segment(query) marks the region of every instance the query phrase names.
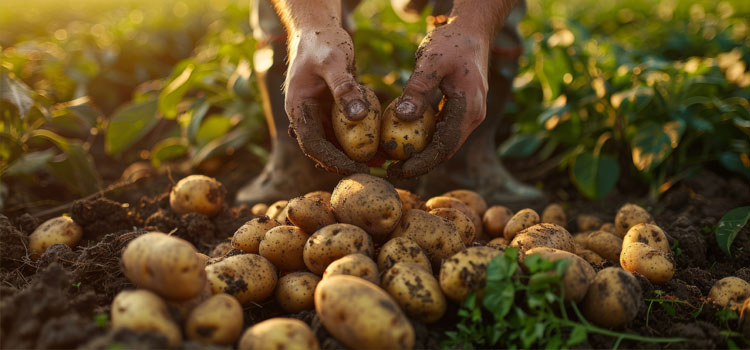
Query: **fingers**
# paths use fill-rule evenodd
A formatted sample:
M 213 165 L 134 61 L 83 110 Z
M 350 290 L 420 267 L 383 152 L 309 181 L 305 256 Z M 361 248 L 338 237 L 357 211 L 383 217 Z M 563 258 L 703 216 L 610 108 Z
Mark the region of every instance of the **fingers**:
M 430 93 L 437 87 L 441 80 L 441 76 L 435 70 L 426 75 L 424 70 L 417 68 L 405 85 L 403 94 L 396 100 L 395 111 L 396 118 L 406 121 L 413 121 L 421 118 L 430 102 L 429 97 Z
M 355 80 L 353 75 L 346 71 L 346 66 L 335 68 L 327 70 L 321 74 L 332 93 L 334 100 L 343 107 L 345 117 L 353 121 L 363 120 L 367 115 L 370 108 L 369 103 L 360 86 Z

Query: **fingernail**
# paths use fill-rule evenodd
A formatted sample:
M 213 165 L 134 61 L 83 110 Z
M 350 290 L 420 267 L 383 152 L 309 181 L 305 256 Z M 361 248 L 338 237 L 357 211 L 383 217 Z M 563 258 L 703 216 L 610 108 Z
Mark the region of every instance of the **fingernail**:
M 346 107 L 347 115 L 351 117 L 356 116 L 358 116 L 365 112 L 366 108 L 363 102 L 359 100 L 354 100 L 349 103 Z
M 412 102 L 408 101 L 402 101 L 397 105 L 396 110 L 397 113 L 403 115 L 407 115 L 412 114 L 416 112 L 416 107 Z

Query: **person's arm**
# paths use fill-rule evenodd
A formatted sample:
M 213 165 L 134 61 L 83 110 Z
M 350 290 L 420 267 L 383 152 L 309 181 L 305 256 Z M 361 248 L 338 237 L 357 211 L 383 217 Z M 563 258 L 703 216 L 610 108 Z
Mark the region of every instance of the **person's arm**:
M 405 161 L 393 163 L 388 169 L 388 175 L 395 177 L 412 177 L 424 174 L 452 156 L 460 147 L 469 135 L 485 119 L 488 84 L 488 63 L 491 40 L 503 23 L 517 0 L 454 0 L 454 5 L 446 24 L 436 28 L 428 34 L 421 44 L 416 54 L 416 64 L 412 75 L 405 85 L 403 93 L 397 100 L 396 117 L 408 121 L 420 118 L 430 102 L 428 98 L 431 92 L 439 87 L 444 97 L 444 101 L 436 131 L 431 142 L 424 150 Z

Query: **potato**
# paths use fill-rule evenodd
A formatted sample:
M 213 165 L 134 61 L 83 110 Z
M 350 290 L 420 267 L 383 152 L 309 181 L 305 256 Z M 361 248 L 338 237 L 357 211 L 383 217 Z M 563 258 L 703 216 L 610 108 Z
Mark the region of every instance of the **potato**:
M 414 329 L 396 302 L 391 298 L 389 294 L 375 285 L 361 278 L 345 275 L 337 275 L 321 280 L 315 291 L 315 309 L 326 329 L 338 340 L 348 347 L 360 349 L 410 349 L 414 347 L 415 334 Z
M 589 231 L 588 232 L 580 233 L 575 234 L 573 237 L 576 244 L 581 246 L 586 249 L 586 246 L 589 235 L 593 232 Z
M 459 236 L 464 243 L 465 244 L 469 244 L 475 239 L 475 227 L 471 220 L 463 213 L 457 209 L 451 208 L 439 208 L 428 211 L 429 213 L 451 221 L 456 226 Z
M 307 310 L 313 309 L 314 305 L 313 297 L 315 288 L 321 279 L 320 277 L 309 272 L 294 272 L 283 276 L 278 280 L 278 284 L 275 291 L 275 296 L 278 303 L 287 313 L 295 313 Z
M 644 223 L 654 223 L 653 217 L 643 208 L 634 204 L 626 204 L 618 210 L 614 221 L 617 236 L 624 237 L 629 229 L 637 224 Z
M 620 255 L 623 248 L 623 242 L 621 238 L 613 234 L 603 231 L 593 231 L 588 234 L 585 241 L 586 248 L 594 252 L 609 261 L 616 262 L 620 261 Z
M 360 87 L 360 91 L 364 93 L 367 99 L 365 102 L 368 113 L 363 119 L 355 121 L 350 120 L 345 116 L 343 108 L 346 107 L 336 103 L 332 111 L 332 123 L 334 134 L 344 152 L 351 159 L 358 162 L 366 162 L 374 157 L 378 149 L 381 133 L 381 107 L 377 97 L 372 91 L 364 87 Z
M 540 223 L 540 218 L 537 212 L 532 209 L 523 209 L 512 216 L 505 226 L 503 231 L 503 235 L 506 239 L 511 240 L 520 232 L 525 229 Z
M 277 279 L 277 271 L 273 264 L 265 258 L 256 254 L 241 254 L 228 257 L 205 268 L 208 279 L 214 294 L 225 293 L 234 296 L 242 305 L 246 305 L 252 302 L 259 302 L 268 298 L 272 293 L 276 285 Z
M 402 204 L 402 213 L 412 209 L 420 209 L 424 203 L 420 200 L 418 195 L 411 192 L 407 190 L 403 189 L 395 188 L 401 200 Z
M 504 230 L 508 222 L 513 216 L 513 212 L 505 206 L 496 205 L 487 209 L 483 216 L 483 226 L 486 232 L 492 237 L 499 237 L 503 236 Z
M 209 283 L 204 283 L 204 287 L 199 294 L 189 299 L 183 300 L 176 300 L 164 299 L 164 301 L 168 306 L 172 310 L 176 310 L 180 320 L 186 319 L 192 310 L 213 295 L 211 288 Z
M 296 350 L 318 350 L 320 347 L 315 335 L 307 324 L 299 320 L 290 318 L 272 318 L 256 324 L 245 331 L 240 340 L 238 346 L 239 350 L 271 349 Z
M 435 128 L 436 120 L 435 112 L 428 105 L 422 117 L 413 121 L 405 121 L 396 117 L 395 112 L 395 101 L 388 105 L 383 113 L 381 125 L 381 149 L 385 152 L 389 159 L 400 160 L 404 160 L 408 159 L 415 153 L 421 152 L 427 145 L 430 141 Z
M 233 345 L 240 335 L 243 328 L 243 309 L 239 302 L 233 297 L 227 294 L 215 294 L 192 310 L 185 323 L 185 332 L 188 339 L 197 341 L 204 344 Z
M 614 267 L 608 267 L 598 272 L 589 288 L 582 305 L 582 310 L 587 320 L 601 327 L 610 328 L 621 328 L 630 323 L 636 316 L 642 302 L 641 295 L 641 286 L 634 276 L 622 269 Z
M 313 233 L 321 227 L 336 223 L 336 219 L 330 206 L 322 200 L 304 197 L 298 197 L 289 201 L 287 208 L 287 218 L 292 224 L 300 228 L 309 235 Z
M 588 249 L 576 249 L 576 254 L 591 264 L 602 265 L 605 261 L 605 259 L 596 253 Z
M 264 216 L 269 208 L 267 204 L 263 203 L 257 203 L 251 207 L 251 213 L 256 216 Z
M 183 239 L 157 232 L 152 232 L 141 235 L 129 242 L 122 254 L 122 265 L 125 276 L 139 287 L 151 290 L 167 298 L 177 300 L 184 300 L 189 299 L 199 294 L 206 283 L 205 262 L 198 255 L 194 246 Z
M 633 242 L 624 246 L 620 255 L 619 261 L 622 268 L 632 273 L 637 273 L 645 277 L 651 282 L 655 284 L 662 284 L 671 280 L 675 272 L 675 266 L 671 254 L 666 254 L 650 246 L 640 242 Z
M 259 255 L 267 259 L 277 267 L 284 271 L 292 271 L 304 269 L 303 250 L 308 238 L 308 234 L 298 227 L 294 226 L 282 225 L 273 228 L 267 231 L 259 245 Z
M 172 320 L 166 304 L 159 296 L 154 293 L 147 290 L 140 289 L 138 290 L 124 290 L 117 294 L 112 303 L 111 308 L 111 324 L 113 329 L 124 328 L 140 332 L 156 332 L 166 337 L 170 346 L 176 346 L 180 344 L 182 336 L 180 329 L 176 323 Z
M 534 254 L 538 254 L 545 259 L 554 262 L 559 260 L 568 259 L 570 262 L 563 276 L 562 281 L 564 293 L 564 299 L 573 301 L 579 303 L 583 300 L 588 290 L 589 285 L 593 282 L 596 273 L 589 263 L 580 257 L 572 253 L 552 248 L 544 247 L 536 247 L 525 252 L 526 257 Z
M 507 247 L 509 243 L 509 241 L 503 237 L 498 237 L 493 239 L 486 244 L 486 246 L 500 249 L 504 251 Z
M 468 190 L 458 189 L 460 190 L 455 190 L 444 193 L 442 196 L 446 196 L 458 199 L 472 209 L 481 217 L 482 217 L 489 207 L 483 197 L 474 191 Z
M 714 284 L 708 294 L 709 299 L 715 304 L 722 308 L 729 308 L 736 309 L 742 306 L 744 300 L 750 297 L 750 283 L 737 277 L 729 276 L 721 279 Z
M 386 242 L 381 248 L 377 258 L 377 265 L 380 271 L 386 271 L 398 262 L 411 262 L 423 267 L 429 272 L 432 273 L 432 268 L 429 260 L 427 256 L 420 246 L 411 239 L 404 237 L 396 237 Z
M 399 222 L 402 214 L 402 207 L 401 200 L 393 185 L 383 179 L 365 174 L 355 174 L 344 178 L 338 183 L 333 192 L 331 199 L 331 204 L 336 217 L 339 222 L 358 226 L 372 235 L 373 240 L 380 243 L 387 240 L 389 234 Z
M 445 312 L 446 308 L 446 301 L 441 289 L 439 283 L 432 274 L 421 266 L 414 263 L 406 262 L 399 262 L 384 273 L 382 280 L 382 288 L 388 292 L 408 315 L 427 323 L 435 322 L 441 318 Z
M 268 230 L 281 225 L 279 222 L 266 216 L 260 216 L 262 217 L 252 219 L 239 228 L 234 234 L 231 242 L 233 247 L 248 253 L 257 254 L 259 251 L 259 245 Z
M 429 199 L 425 204 L 426 211 L 431 211 L 438 208 L 451 208 L 459 210 L 471 220 L 475 228 L 475 237 L 480 237 L 483 232 L 483 226 L 481 216 L 468 206 L 461 201 L 455 198 L 444 196 L 439 196 Z
M 37 227 L 29 236 L 29 251 L 31 254 L 31 258 L 35 260 L 39 258 L 46 250 L 50 246 L 57 243 L 62 243 L 72 248 L 80 241 L 83 235 L 83 231 L 81 227 L 74 222 L 72 218 L 65 216 L 61 216 L 47 220 Z
M 419 245 L 427 255 L 434 269 L 439 267 L 443 259 L 447 259 L 457 252 L 464 250 L 465 246 L 458 234 L 456 227 L 453 223 L 447 220 L 420 210 L 413 209 L 404 213 L 403 218 L 393 232 L 392 237 L 405 237 L 410 239 Z
M 601 231 L 610 232 L 608 233 L 616 234 L 616 230 L 614 224 L 609 222 L 601 225 L 599 229 Z
M 340 258 L 350 254 L 361 253 L 369 257 L 374 256 L 374 249 L 372 239 L 365 231 L 354 225 L 340 223 L 323 227 L 309 237 L 303 249 L 303 260 L 308 269 L 312 272 L 321 276 L 330 263 Z
M 324 201 L 323 202 L 330 207 L 330 201 L 332 194 L 331 192 L 319 190 L 320 191 L 315 191 L 307 193 L 302 197 Z
M 527 228 L 518 233 L 510 242 L 509 246 L 519 248 L 522 253 L 534 247 L 547 247 L 554 248 L 574 253 L 575 247 L 573 239 L 569 232 L 561 226 L 555 224 L 545 223 L 541 223 Z
M 347 255 L 332 262 L 325 270 L 322 276 L 323 279 L 336 275 L 349 275 L 359 277 L 378 285 L 380 284 L 379 272 L 376 263 L 369 257 L 359 253 Z
M 190 175 L 180 180 L 171 190 L 169 201 L 172 211 L 180 215 L 192 212 L 199 213 L 210 217 L 216 214 L 223 206 L 226 194 L 226 190 L 222 184 L 215 179 L 202 175 Z
M 279 222 L 282 224 L 285 224 L 284 220 L 279 219 L 279 215 L 284 211 L 288 203 L 288 200 L 280 200 L 271 204 L 268 208 L 265 214 L 266 216 Z
M 596 230 L 602 226 L 602 222 L 599 218 L 592 215 L 582 214 L 577 217 L 576 220 L 577 227 L 579 232 L 586 232 Z
M 554 203 L 547 206 L 543 211 L 541 215 L 541 223 L 551 223 L 566 227 L 567 222 L 567 218 L 565 213 L 563 209 L 559 204 Z
M 657 226 L 652 224 L 643 223 L 641 224 L 637 224 L 630 228 L 622 240 L 623 247 L 633 242 L 640 242 L 648 245 L 660 251 L 665 254 L 671 254 L 671 249 L 665 233 L 662 229 Z
M 444 261 L 440 269 L 439 278 L 439 283 L 442 290 L 447 297 L 452 300 L 461 303 L 470 293 L 478 291 L 484 288 L 486 281 L 486 272 L 487 264 L 495 257 L 501 254 L 501 251 L 488 247 L 471 247 L 457 253 Z

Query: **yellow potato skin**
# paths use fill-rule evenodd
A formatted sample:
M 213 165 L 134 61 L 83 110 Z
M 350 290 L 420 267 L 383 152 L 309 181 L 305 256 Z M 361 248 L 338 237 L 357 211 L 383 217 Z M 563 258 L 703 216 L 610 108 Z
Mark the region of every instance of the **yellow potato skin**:
M 328 191 L 324 191 L 320 190 L 319 191 L 315 191 L 307 193 L 302 197 L 320 200 L 330 207 L 330 202 L 332 195 L 332 193 Z
M 192 310 L 187 319 L 185 325 L 185 332 L 188 339 L 197 341 L 206 344 L 229 345 L 233 345 L 240 335 L 242 331 L 243 323 L 243 310 L 241 304 L 233 297 L 224 293 L 214 295 L 209 298 Z
M 413 209 L 405 212 L 401 221 L 392 233 L 392 238 L 401 237 L 406 237 L 418 244 L 426 254 L 435 270 L 439 267 L 443 259 L 447 259 L 457 252 L 464 250 L 465 246 L 452 222 L 440 217 L 433 215 L 421 210 Z
M 234 234 L 231 242 L 233 248 L 241 250 L 247 253 L 258 254 L 260 243 L 268 230 L 281 225 L 279 222 L 266 216 L 260 216 L 262 217 L 252 219 L 239 228 Z
M 731 308 L 736 309 L 742 306 L 744 300 L 750 297 L 750 283 L 747 282 L 737 277 L 730 276 L 720 279 L 714 284 L 709 292 L 708 296 L 713 303 L 723 308 Z
M 476 192 L 471 190 L 459 189 L 460 190 L 455 190 L 444 193 L 442 196 L 446 196 L 458 199 L 464 203 L 473 210 L 481 217 L 484 215 L 488 208 L 487 204 L 483 197 Z
M 483 225 L 481 216 L 463 202 L 453 197 L 442 196 L 438 196 L 430 199 L 425 203 L 425 207 L 428 212 L 440 208 L 451 208 L 459 210 L 471 220 L 475 228 L 475 237 L 479 237 L 482 236 L 483 230 Z
M 356 174 L 343 178 L 336 186 L 332 194 L 331 203 L 333 210 L 338 222 L 356 225 L 369 233 L 375 242 L 381 243 L 387 240 L 389 234 L 398 223 L 402 215 L 402 203 L 397 191 L 388 181 L 368 174 Z
M 509 241 L 503 237 L 497 237 L 487 242 L 486 246 L 502 250 L 504 251 L 507 247 L 509 243 Z
M 458 210 L 453 208 L 437 208 L 430 211 L 429 213 L 446 219 L 452 222 L 456 227 L 459 235 L 464 244 L 470 244 L 475 238 L 475 227 L 473 222 L 465 214 Z
M 430 261 L 424 251 L 417 243 L 410 239 L 405 237 L 397 237 L 389 240 L 382 246 L 377 257 L 377 264 L 380 271 L 386 271 L 398 262 L 412 262 L 424 268 L 432 274 L 432 269 Z
M 537 212 L 532 209 L 523 209 L 512 216 L 505 226 L 503 232 L 504 237 L 508 240 L 512 240 L 518 233 L 527 228 L 535 225 L 540 223 L 540 218 Z
M 483 227 L 490 237 L 504 237 L 504 230 L 508 222 L 513 216 L 513 212 L 505 206 L 495 205 L 486 210 L 483 216 Z
M 384 273 L 382 280 L 382 288 L 386 290 L 396 301 L 407 314 L 424 322 L 429 323 L 437 321 L 442 317 L 446 309 L 446 301 L 441 289 L 439 283 L 432 274 L 421 266 L 414 263 L 406 262 L 399 262 Z
M 257 203 L 251 207 L 251 213 L 256 216 L 264 216 L 266 213 L 268 209 L 268 205 L 264 203 Z
M 395 188 L 401 200 L 402 204 L 402 213 L 412 209 L 421 209 L 424 203 L 420 199 L 418 195 L 411 192 L 407 190 L 403 189 Z
M 295 313 L 314 308 L 314 291 L 321 278 L 313 273 L 307 272 L 295 272 L 282 276 L 279 280 L 275 292 L 275 296 L 278 303 L 286 312 Z
M 277 221 L 282 224 L 285 224 L 285 218 L 280 218 L 280 216 L 285 209 L 289 201 L 287 200 L 280 200 L 271 204 L 268 208 L 265 214 L 268 217 Z
M 605 231 L 594 231 L 587 234 L 585 238 L 585 247 L 606 259 L 613 262 L 617 262 L 620 261 L 620 255 L 623 248 L 623 241 L 620 237 Z
M 627 245 L 634 242 L 640 242 L 648 245 L 660 251 L 665 254 L 671 254 L 670 246 L 666 234 L 662 229 L 655 225 L 646 223 L 638 224 L 630 228 L 624 237 L 622 242 L 623 246 Z
M 446 297 L 452 300 L 460 303 L 471 293 L 483 289 L 486 282 L 486 267 L 493 258 L 501 254 L 501 251 L 488 247 L 471 247 L 455 254 L 443 262 L 439 275 L 439 283 L 442 290 Z
M 413 328 L 399 306 L 387 292 L 372 283 L 357 277 L 345 275 L 337 275 L 321 280 L 315 291 L 315 309 L 325 327 L 335 338 L 351 348 L 364 349 L 410 349 L 414 347 L 415 334 Z
M 400 160 L 405 160 L 410 158 L 414 154 L 422 151 L 428 144 L 435 129 L 436 121 L 436 117 L 434 111 L 428 105 L 422 118 L 412 121 L 403 121 L 396 117 L 394 103 L 392 103 L 384 110 L 381 125 L 381 149 L 385 152 L 389 159 Z
M 224 198 L 226 194 L 226 190 L 221 183 L 214 179 L 203 175 L 191 175 L 182 179 L 175 185 L 170 193 L 170 208 L 176 213 L 181 215 L 191 212 L 199 213 L 210 217 L 218 213 L 224 203 Z
M 285 318 L 273 318 L 256 324 L 245 331 L 240 340 L 238 346 L 239 350 L 273 349 L 296 350 L 318 350 L 320 347 L 314 334 L 307 324 L 297 319 Z
M 565 300 L 571 300 L 580 303 L 584 298 L 588 290 L 589 285 L 593 282 L 596 272 L 590 264 L 582 258 L 572 253 L 552 248 L 544 247 L 533 248 L 525 252 L 525 256 L 529 256 L 534 254 L 538 254 L 545 259 L 554 262 L 559 260 L 568 259 L 570 262 L 567 269 L 564 274 L 562 280 Z
M 675 272 L 675 266 L 671 256 L 641 242 L 633 242 L 623 247 L 620 257 L 620 265 L 624 270 L 642 275 L 654 284 L 662 284 L 671 280 Z
M 631 322 L 636 316 L 641 303 L 641 288 L 639 283 L 632 274 L 620 268 L 608 267 L 598 272 L 590 286 L 582 304 L 582 311 L 587 320 L 601 327 L 608 328 L 622 328 Z
M 585 260 L 589 263 L 593 265 L 600 265 L 604 263 L 605 261 L 606 260 L 596 253 L 588 249 L 580 249 L 576 248 L 576 254 Z
M 365 88 L 361 88 L 367 99 L 368 114 L 362 120 L 354 121 L 349 120 L 344 114 L 343 107 L 337 103 L 332 110 L 332 125 L 335 136 L 344 152 L 353 160 L 359 162 L 366 162 L 373 158 L 377 151 L 381 134 L 381 107 L 377 98 L 373 92 Z
M 182 337 L 180 329 L 172 319 L 165 303 L 159 296 L 152 292 L 142 289 L 137 290 L 129 290 L 121 291 L 113 300 L 110 313 L 112 329 L 125 328 L 137 331 L 147 331 L 160 333 L 167 338 L 170 346 L 177 346 L 181 343 Z
M 576 250 L 573 238 L 567 230 L 559 225 L 547 223 L 543 223 L 534 225 L 519 232 L 511 241 L 509 246 L 519 248 L 522 253 L 532 248 L 539 247 L 549 247 L 575 253 Z
M 313 233 L 318 229 L 325 226 L 336 223 L 336 219 L 330 205 L 325 203 L 322 199 L 317 199 L 305 197 L 298 197 L 289 201 L 287 208 L 287 218 L 292 224 L 300 228 L 309 235 Z
M 184 300 L 192 298 L 200 293 L 206 282 L 205 263 L 204 259 L 197 255 L 195 247 L 187 241 L 176 237 L 157 232 L 151 232 L 142 235 L 132 240 L 122 252 L 122 262 L 123 272 L 128 279 L 140 287 L 151 290 L 166 298 L 177 300 Z
M 375 262 L 369 257 L 359 253 L 351 254 L 338 259 L 331 263 L 325 270 L 321 278 L 325 279 L 337 275 L 349 275 L 359 277 L 369 281 L 377 285 L 380 284 L 379 270 Z
M 273 228 L 267 231 L 259 245 L 259 254 L 270 261 L 273 265 L 284 271 L 294 271 L 304 269 L 303 250 L 309 236 L 303 230 L 296 226 L 282 225 Z
M 65 216 L 61 216 L 47 220 L 37 227 L 29 236 L 29 250 L 32 259 L 36 260 L 45 252 L 48 247 L 54 244 L 61 243 L 73 248 L 81 239 L 83 235 L 83 231 L 81 227 L 72 220 L 72 218 Z
M 547 206 L 543 211 L 541 215 L 541 223 L 551 223 L 566 227 L 567 221 L 567 217 L 565 213 L 563 208 L 558 204 L 554 203 Z
M 622 206 L 618 211 L 615 218 L 615 229 L 618 236 L 624 237 L 629 229 L 634 226 L 641 223 L 654 223 L 653 217 L 643 208 L 635 204 L 628 203 Z
M 321 276 L 329 264 L 338 259 L 347 255 L 357 253 L 361 253 L 369 257 L 374 255 L 374 249 L 372 238 L 365 231 L 358 227 L 353 225 L 340 223 L 323 227 L 309 237 L 303 249 L 303 260 L 309 271 Z
M 205 268 L 213 294 L 224 293 L 234 296 L 242 305 L 247 305 L 252 302 L 260 302 L 271 296 L 276 285 L 277 281 L 277 271 L 274 265 L 264 257 L 254 254 L 241 254 L 225 258 L 219 262 L 209 265 Z

